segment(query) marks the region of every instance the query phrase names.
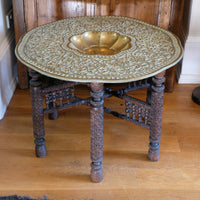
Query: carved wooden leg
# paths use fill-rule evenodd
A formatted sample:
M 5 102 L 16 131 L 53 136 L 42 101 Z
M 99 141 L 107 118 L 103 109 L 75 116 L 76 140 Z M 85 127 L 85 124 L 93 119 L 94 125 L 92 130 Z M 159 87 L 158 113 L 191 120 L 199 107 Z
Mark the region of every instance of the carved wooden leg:
M 152 82 L 153 81 L 149 80 L 150 85 L 147 89 L 147 94 L 146 101 L 150 106 L 151 104 L 151 93 L 152 91 L 151 86 Z
M 103 113 L 104 115 L 103 101 L 102 96 L 103 98 L 103 84 L 101 83 L 91 83 L 91 94 L 92 98 L 90 102 L 91 106 L 91 162 L 91 178 L 92 182 L 101 182 L 103 178 L 102 169 L 103 148 Z
M 159 150 L 160 144 L 159 145 L 161 135 L 161 131 L 162 115 L 163 100 L 164 92 L 164 86 L 163 84 L 165 80 L 164 76 L 165 72 L 162 72 L 152 78 L 151 89 L 151 105 L 150 122 L 151 120 L 150 129 L 150 134 L 149 141 L 150 139 L 149 148 L 148 157 L 151 161 L 155 161 L 159 160 L 160 154 Z
M 48 115 L 48 119 L 53 120 L 57 119 L 58 117 L 58 112 L 56 111 L 52 113 L 49 113 Z M 49 103 L 49 107 L 56 107 L 56 92 L 54 92 L 52 93 L 53 101 L 54 102 Z M 56 84 L 58 80 L 54 79 L 49 79 L 49 85 L 55 85 Z
M 40 76 L 40 74 L 36 72 L 32 71 L 28 73 L 32 78 L 30 82 L 31 101 L 32 105 L 32 113 L 33 127 L 33 131 L 35 139 L 35 152 L 37 157 L 45 157 L 46 155 L 46 149 L 44 135 L 45 137 L 44 124 L 43 103 L 41 85 L 41 81 L 39 80 Z

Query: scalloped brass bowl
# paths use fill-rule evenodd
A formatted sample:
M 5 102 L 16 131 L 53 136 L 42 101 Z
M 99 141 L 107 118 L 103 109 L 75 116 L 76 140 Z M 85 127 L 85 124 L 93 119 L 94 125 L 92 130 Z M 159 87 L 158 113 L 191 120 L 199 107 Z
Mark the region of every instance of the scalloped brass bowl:
M 83 54 L 90 55 L 113 55 L 131 48 L 131 40 L 128 36 L 124 36 L 119 34 L 115 32 L 103 32 L 93 31 L 89 31 L 83 33 L 79 35 L 75 35 L 70 38 L 70 41 L 67 46 L 78 51 Z

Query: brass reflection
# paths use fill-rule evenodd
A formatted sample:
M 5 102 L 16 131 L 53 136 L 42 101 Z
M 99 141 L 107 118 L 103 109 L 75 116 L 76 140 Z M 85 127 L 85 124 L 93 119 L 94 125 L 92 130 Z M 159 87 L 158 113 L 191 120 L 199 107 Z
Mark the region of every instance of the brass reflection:
M 90 55 L 112 55 L 116 54 L 120 52 L 131 48 L 131 40 L 129 37 L 121 35 L 115 32 L 105 32 L 91 31 L 87 31 L 89 32 L 84 32 L 83 34 L 72 36 L 70 39 L 70 43 L 67 45 L 72 49 L 78 50 L 80 53 Z

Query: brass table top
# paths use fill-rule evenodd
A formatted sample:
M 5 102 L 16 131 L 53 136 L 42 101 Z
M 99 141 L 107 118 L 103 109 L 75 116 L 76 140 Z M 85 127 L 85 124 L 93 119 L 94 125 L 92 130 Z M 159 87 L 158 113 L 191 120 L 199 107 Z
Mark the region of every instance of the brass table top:
M 63 80 L 82 82 L 95 82 L 112 83 L 129 82 L 144 79 L 152 76 L 175 65 L 182 57 L 183 51 L 179 39 L 174 35 L 168 31 L 132 18 L 112 16 L 107 17 L 99 16 L 97 17 L 82 17 L 70 18 L 58 21 L 38 27 L 30 31 L 23 36 L 18 43 L 16 49 L 16 56 L 22 63 L 36 71 L 47 76 Z

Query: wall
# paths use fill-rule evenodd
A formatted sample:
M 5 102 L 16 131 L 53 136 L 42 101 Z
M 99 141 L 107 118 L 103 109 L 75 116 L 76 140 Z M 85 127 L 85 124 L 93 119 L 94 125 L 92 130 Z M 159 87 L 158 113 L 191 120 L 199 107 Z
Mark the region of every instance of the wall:
M 182 64 L 182 69 L 179 81 L 179 83 L 200 83 L 200 19 L 200 14 L 199 10 L 200 6 L 200 1 L 198 0 L 193 0 L 192 2 L 191 15 L 189 29 L 189 33 L 188 37 L 186 41 L 185 48 L 184 56 Z
M 14 30 L 13 28 L 9 29 L 6 28 L 6 24 L 5 15 L 8 12 L 12 5 L 12 0 L 1 0 L 0 3 L 0 120 L 3 118 L 6 111 L 8 105 L 11 99 L 17 84 L 16 77 L 16 59 L 14 53 L 15 44 L 14 37 Z

